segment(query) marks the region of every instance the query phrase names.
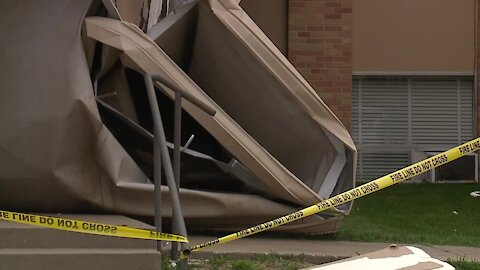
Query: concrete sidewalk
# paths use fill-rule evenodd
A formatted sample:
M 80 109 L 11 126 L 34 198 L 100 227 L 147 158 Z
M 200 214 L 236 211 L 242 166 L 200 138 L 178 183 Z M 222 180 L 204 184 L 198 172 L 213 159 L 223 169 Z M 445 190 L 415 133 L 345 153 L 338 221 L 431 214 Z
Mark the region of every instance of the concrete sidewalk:
M 284 239 L 256 238 L 250 237 L 206 248 L 194 253 L 193 256 L 201 256 L 201 253 L 205 252 L 209 254 L 226 254 L 245 255 L 258 253 L 262 254 L 271 253 L 282 255 L 302 255 L 316 257 L 319 262 L 323 262 L 336 260 L 363 254 L 385 248 L 391 245 L 390 243 L 369 243 L 365 242 L 331 241 L 299 239 Z M 451 246 L 426 245 L 408 244 L 410 246 L 414 246 L 423 250 L 432 257 L 442 260 L 453 259 L 460 259 L 480 261 L 480 248 Z M 191 244 L 203 243 L 214 239 L 214 237 L 198 236 L 189 236 Z

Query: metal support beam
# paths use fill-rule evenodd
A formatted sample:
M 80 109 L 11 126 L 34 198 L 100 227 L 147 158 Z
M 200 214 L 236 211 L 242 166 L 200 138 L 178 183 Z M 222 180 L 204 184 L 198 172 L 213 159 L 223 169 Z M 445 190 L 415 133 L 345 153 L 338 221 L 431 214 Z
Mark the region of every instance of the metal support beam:
M 174 176 L 176 181 L 177 187 L 178 189 L 180 186 L 180 156 L 181 134 L 181 121 L 182 117 L 181 115 L 182 111 L 181 104 L 181 100 L 182 98 L 181 93 L 177 92 L 175 94 L 174 121 L 174 152 L 173 156 L 174 160 L 173 164 Z
M 178 87 L 177 87 L 166 80 L 162 77 L 157 75 L 152 75 L 153 80 L 154 80 L 165 86 L 171 90 L 177 93 L 177 92 L 181 94 L 181 96 L 193 104 L 212 116 L 216 115 L 216 110 L 212 107 L 205 103 L 201 101 L 184 90 Z
M 147 93 L 152 114 L 154 134 L 158 136 L 154 136 L 155 141 L 159 144 L 162 158 L 162 161 L 172 203 L 173 218 L 177 227 L 176 228 L 180 235 L 187 237 L 187 233 L 180 202 L 178 188 L 176 183 L 168 150 L 164 129 L 153 83 L 151 76 L 147 74 L 144 77 Z M 180 263 L 180 267 L 186 269 L 187 265 L 186 259 Z M 188 246 L 184 243 L 182 243 L 182 250 L 187 250 Z
M 122 21 L 122 19 L 118 10 L 113 0 L 102 0 L 103 5 L 104 5 L 107 10 L 108 14 L 108 17 L 111 18 Z
M 154 195 L 155 193 L 154 219 L 156 230 L 158 233 L 162 232 L 162 225 L 161 204 L 161 159 L 162 161 L 161 155 L 161 151 L 159 141 L 154 139 Z M 162 254 L 162 242 L 157 240 L 157 250 Z M 157 134 L 154 130 L 154 138 L 158 138 Z
M 174 140 L 173 163 L 173 171 L 176 182 L 177 188 L 178 190 L 180 186 L 180 156 L 181 134 L 181 101 L 182 97 L 180 92 L 175 92 L 174 120 Z M 177 260 L 179 255 L 178 250 L 179 246 L 178 242 L 172 242 L 172 246 L 171 255 L 172 259 Z M 180 233 L 176 230 L 178 226 L 176 223 L 176 218 L 173 218 L 173 233 L 176 234 Z

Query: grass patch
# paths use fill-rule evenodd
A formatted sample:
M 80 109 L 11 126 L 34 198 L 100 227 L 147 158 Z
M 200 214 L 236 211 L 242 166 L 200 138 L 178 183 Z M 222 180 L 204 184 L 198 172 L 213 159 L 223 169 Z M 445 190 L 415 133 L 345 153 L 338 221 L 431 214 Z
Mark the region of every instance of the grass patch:
M 206 259 L 201 259 L 191 260 L 189 263 L 189 269 L 206 270 L 206 269 L 215 270 L 261 270 L 265 269 L 270 270 L 291 270 L 305 268 L 315 265 L 315 264 L 306 261 L 304 256 L 282 256 L 274 254 L 268 255 L 256 255 L 248 257 L 240 258 L 230 255 L 213 255 Z M 478 262 L 467 261 L 462 258 L 455 260 L 446 261 L 458 270 L 480 270 L 480 263 Z M 179 267 L 172 265 L 167 258 L 163 258 L 162 263 L 162 270 L 170 270 L 179 269 Z
M 456 270 L 480 270 L 480 263 L 475 261 L 474 262 L 470 261 L 467 261 L 463 259 L 459 259 L 461 260 L 448 260 L 447 262 L 453 266 L 454 266 Z
M 260 270 L 264 269 L 273 270 L 291 270 L 309 267 L 313 265 L 313 264 L 306 262 L 304 256 L 282 256 L 275 254 L 263 255 L 259 254 L 246 258 L 239 258 L 234 256 L 224 255 L 214 255 L 206 259 L 201 259 L 191 260 L 189 263 L 189 269 L 193 269 L 204 270 L 208 269 L 215 270 Z M 177 269 L 177 267 L 171 265 L 165 257 L 162 262 L 162 269 L 165 270 Z
M 395 243 L 406 243 L 467 246 L 480 247 L 480 199 L 469 196 L 470 192 L 480 189 L 480 184 L 423 184 L 399 184 L 357 200 L 354 204 L 350 215 L 345 217 L 341 228 L 336 234 L 317 237 L 323 239 Z
M 470 192 L 480 190 L 480 184 L 424 184 L 399 184 L 374 193 L 366 197 L 358 199 L 354 204 L 350 215 L 345 217 L 341 228 L 336 234 L 313 236 L 305 236 L 277 233 L 262 233 L 255 237 L 279 237 L 286 238 L 293 237 L 297 238 L 376 242 L 408 244 L 425 244 L 465 246 L 480 247 L 480 199 L 471 197 Z M 190 263 L 190 269 L 229 269 L 240 270 L 263 269 L 297 269 L 312 266 L 312 264 L 305 261 L 304 256 L 288 257 L 275 255 L 257 255 L 251 258 L 238 258 L 226 256 L 213 256 L 206 260 L 198 260 Z M 480 262 L 472 262 L 460 259 L 447 261 L 457 269 L 464 270 L 480 270 Z

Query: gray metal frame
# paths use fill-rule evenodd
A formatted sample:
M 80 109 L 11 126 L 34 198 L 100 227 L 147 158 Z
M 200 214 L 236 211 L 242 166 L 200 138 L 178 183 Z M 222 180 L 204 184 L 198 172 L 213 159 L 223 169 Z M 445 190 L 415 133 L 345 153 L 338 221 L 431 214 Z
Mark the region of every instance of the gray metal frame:
M 152 114 L 154 130 L 154 173 L 155 207 L 155 224 L 157 232 L 161 232 L 161 166 L 163 165 L 167 183 L 172 203 L 172 213 L 173 233 L 187 237 L 187 232 L 179 197 L 180 177 L 180 160 L 181 110 L 181 101 L 182 97 L 212 116 L 217 112 L 214 109 L 192 96 L 183 90 L 171 84 L 159 76 L 146 74 L 144 77 L 148 98 Z M 174 136 L 173 168 L 169 153 L 161 116 L 154 87 L 153 80 L 158 82 L 163 86 L 175 92 Z M 172 243 L 172 259 L 178 259 L 179 256 L 178 243 Z M 180 269 L 187 269 L 187 259 L 182 259 L 180 263 Z M 180 246 L 181 251 L 187 251 L 190 247 L 183 242 Z M 158 240 L 157 248 L 161 253 L 161 242 Z
M 179 191 L 180 183 L 180 155 L 181 133 L 181 100 L 182 96 L 180 92 L 175 92 L 174 119 L 174 140 L 173 163 L 173 169 L 174 177 L 176 181 L 177 188 L 177 192 Z M 179 247 L 178 242 L 172 242 L 171 255 L 172 259 L 178 259 L 178 249 Z M 177 235 L 180 231 L 177 231 L 178 225 L 175 218 L 173 221 L 172 232 Z

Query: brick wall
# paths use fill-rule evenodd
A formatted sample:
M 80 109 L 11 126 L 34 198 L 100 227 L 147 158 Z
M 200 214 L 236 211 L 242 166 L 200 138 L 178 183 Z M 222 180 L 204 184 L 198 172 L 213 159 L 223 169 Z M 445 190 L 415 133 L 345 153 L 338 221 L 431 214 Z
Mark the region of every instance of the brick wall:
M 323 100 L 338 117 L 348 129 L 350 129 L 351 113 L 351 87 L 352 65 L 352 12 L 353 0 L 289 0 L 288 39 L 288 58 L 317 92 Z

